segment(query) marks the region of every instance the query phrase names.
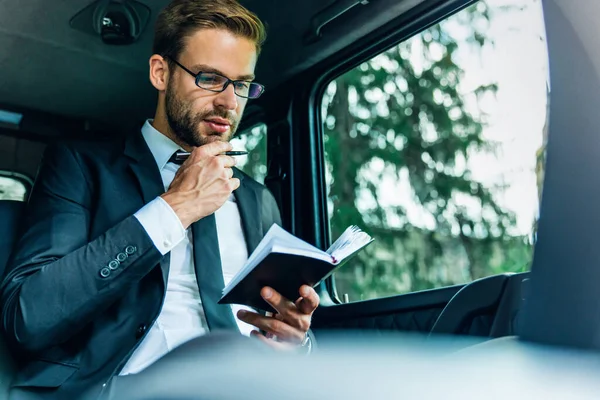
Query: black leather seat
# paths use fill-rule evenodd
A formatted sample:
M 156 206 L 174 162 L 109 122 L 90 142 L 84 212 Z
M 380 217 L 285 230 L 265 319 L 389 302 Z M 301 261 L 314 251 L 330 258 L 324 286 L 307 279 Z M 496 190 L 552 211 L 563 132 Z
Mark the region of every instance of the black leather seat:
M 510 276 L 507 283 L 495 314 L 493 323 L 490 331 L 489 336 L 493 338 L 497 338 L 515 335 L 519 334 L 519 313 L 523 306 L 526 296 L 526 288 L 529 281 L 529 273 L 523 273 Z
M 17 235 L 20 219 L 25 207 L 25 202 L 6 200 L 0 200 L 0 276 L 4 275 L 5 268 L 11 251 L 15 243 Z
M 478 336 L 488 336 L 492 326 L 494 316 L 510 275 L 508 274 L 503 274 L 483 278 L 473 281 L 465 286 L 455 294 L 442 311 L 432 329 L 430 334 L 446 334 Z
M 6 265 L 18 235 L 20 220 L 25 208 L 25 203 L 16 201 L 0 200 L 0 276 L 4 275 Z M 5 341 L 0 334 L 0 398 L 4 399 L 8 398 L 9 386 L 15 371 L 15 364 L 8 350 Z
M 442 311 L 432 329 L 430 334 L 464 335 L 491 338 L 510 336 L 518 333 L 517 318 L 519 311 L 522 307 L 524 296 L 524 286 L 528 280 L 528 273 L 520 274 L 507 273 L 483 278 L 469 283 L 457 292 Z

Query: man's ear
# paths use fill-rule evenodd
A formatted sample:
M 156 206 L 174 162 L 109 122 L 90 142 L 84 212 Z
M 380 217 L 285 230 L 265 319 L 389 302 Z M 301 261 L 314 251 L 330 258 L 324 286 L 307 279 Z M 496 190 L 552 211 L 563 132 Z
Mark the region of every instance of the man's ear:
M 165 91 L 167 87 L 169 75 L 169 70 L 167 61 L 160 55 L 155 54 L 150 57 L 149 64 L 149 75 L 150 81 L 155 88 L 159 91 Z

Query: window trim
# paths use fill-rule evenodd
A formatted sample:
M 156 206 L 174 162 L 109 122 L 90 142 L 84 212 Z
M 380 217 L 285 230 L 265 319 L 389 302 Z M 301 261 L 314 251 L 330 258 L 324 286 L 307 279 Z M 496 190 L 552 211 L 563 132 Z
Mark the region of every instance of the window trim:
M 321 239 L 317 246 L 323 248 L 328 247 L 332 242 L 328 219 L 325 171 L 326 167 L 323 139 L 324 135 L 321 108 L 323 96 L 329 84 L 340 76 L 390 48 L 406 41 L 432 26 L 448 18 L 479 1 L 480 0 L 451 0 L 438 2 L 434 4 L 421 4 L 372 34 L 329 59 L 319 69 L 325 72 L 320 74 L 308 94 L 309 115 L 312 126 L 315 159 L 311 162 L 315 198 L 321 199 L 314 206 L 313 211 L 317 214 L 319 223 L 315 228 L 316 237 Z M 322 285 L 322 307 L 345 304 L 340 298 L 336 288 L 334 273 Z
M 35 181 L 28 176 L 22 173 L 3 170 L 0 170 L 0 177 L 4 177 L 13 179 L 20 182 L 25 188 L 25 193 L 24 202 L 27 202 Z

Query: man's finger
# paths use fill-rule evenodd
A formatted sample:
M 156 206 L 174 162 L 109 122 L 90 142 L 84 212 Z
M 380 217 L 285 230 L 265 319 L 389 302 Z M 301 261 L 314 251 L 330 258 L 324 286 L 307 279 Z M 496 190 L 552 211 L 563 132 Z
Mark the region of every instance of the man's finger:
M 223 166 L 223 167 L 230 168 L 236 165 L 237 164 L 237 160 L 234 157 L 225 155 L 220 155 L 218 156 Z
M 295 310 L 294 304 L 289 300 L 270 287 L 263 287 L 261 291 L 261 295 L 265 301 L 271 305 L 275 310 L 285 318 L 290 315 L 291 312 Z
M 299 311 L 305 314 L 309 315 L 313 313 L 318 306 L 320 300 L 318 295 L 315 290 L 311 287 L 307 285 L 303 285 L 299 291 L 301 298 L 296 304 Z
M 273 334 L 283 341 L 295 343 L 300 343 L 304 340 L 305 332 L 288 324 L 287 322 L 276 319 L 277 318 L 263 316 L 255 313 L 244 310 L 237 312 L 237 316 L 240 320 L 256 327 L 263 331 Z
M 233 191 L 237 190 L 239 187 L 241 182 L 240 181 L 238 178 L 231 178 L 230 181 L 230 190 Z
M 233 149 L 231 143 L 223 141 L 217 140 L 199 147 L 194 148 L 192 152 L 192 157 L 195 159 L 200 159 L 212 156 L 216 156 L 220 154 Z

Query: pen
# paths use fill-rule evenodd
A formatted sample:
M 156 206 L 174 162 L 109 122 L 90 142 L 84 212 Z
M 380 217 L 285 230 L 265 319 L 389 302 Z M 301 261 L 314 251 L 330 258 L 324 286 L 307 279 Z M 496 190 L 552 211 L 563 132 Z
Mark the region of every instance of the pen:
M 246 151 L 227 151 L 223 153 L 223 155 L 232 156 L 241 156 L 246 155 L 249 153 Z M 175 156 L 176 160 L 185 160 L 190 156 L 190 152 L 177 152 Z

